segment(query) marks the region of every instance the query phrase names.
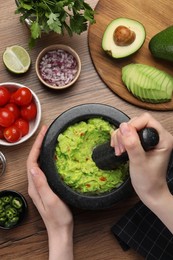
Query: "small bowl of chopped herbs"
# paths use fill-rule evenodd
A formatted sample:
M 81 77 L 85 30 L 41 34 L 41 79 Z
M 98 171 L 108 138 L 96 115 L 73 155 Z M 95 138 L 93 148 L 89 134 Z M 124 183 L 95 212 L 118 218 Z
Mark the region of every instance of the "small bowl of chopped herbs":
M 79 56 L 75 50 L 70 47 L 66 45 L 60 44 L 56 44 L 47 47 L 40 52 L 36 60 L 35 69 L 36 69 L 36 73 L 40 81 L 45 85 L 50 88 L 58 90 L 67 88 L 71 86 L 76 82 L 79 77 L 81 70 L 81 62 Z
M 23 195 L 20 193 L 16 191 L 12 190 L 4 190 L 0 192 L 0 228 L 3 229 L 10 229 L 16 227 L 21 224 L 21 223 L 24 219 L 26 215 L 27 209 L 27 202 Z

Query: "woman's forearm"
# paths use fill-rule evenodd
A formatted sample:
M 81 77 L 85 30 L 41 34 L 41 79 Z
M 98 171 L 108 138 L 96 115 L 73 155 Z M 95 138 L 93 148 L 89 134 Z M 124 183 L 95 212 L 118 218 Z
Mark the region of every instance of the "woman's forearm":
M 170 231 L 172 234 L 173 232 L 173 197 L 167 188 L 163 193 L 161 193 L 157 199 L 148 199 L 146 203 L 145 203 L 152 211 L 164 224 Z
M 61 234 L 60 232 L 57 234 L 49 234 L 48 232 L 49 246 L 49 260 L 60 260 L 58 259 L 65 260 L 73 260 L 73 237 L 72 232 L 68 232 L 64 231 Z

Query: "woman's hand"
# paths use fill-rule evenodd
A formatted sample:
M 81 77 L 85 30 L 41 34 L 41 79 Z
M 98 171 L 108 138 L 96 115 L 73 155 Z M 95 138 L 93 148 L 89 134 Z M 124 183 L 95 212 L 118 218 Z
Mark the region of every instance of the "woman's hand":
M 164 129 L 159 122 L 157 122 L 149 113 L 145 113 L 139 117 L 135 118 L 131 120 L 127 123 L 122 123 L 117 131 L 115 131 L 112 135 L 111 145 L 115 148 L 116 155 L 120 155 L 122 152 L 127 151 L 129 157 L 130 167 L 130 173 L 132 184 L 139 197 L 147 204 L 158 199 L 163 192 L 168 192 L 166 180 L 166 174 L 169 160 L 170 156 L 173 146 L 173 136 Z M 158 145 L 153 150 L 146 152 L 142 148 L 137 132 L 138 131 L 146 127 L 151 127 L 155 128 L 158 132 L 160 140 Z
M 41 130 L 36 139 L 31 150 L 27 160 L 28 187 L 28 191 L 29 195 L 33 201 L 39 212 L 44 222 L 47 229 L 49 241 L 49 259 L 54 259 L 69 260 L 73 259 L 73 218 L 70 210 L 64 203 L 50 188 L 47 182 L 46 178 L 44 174 L 39 167 L 37 161 L 39 156 L 42 143 L 44 137 L 47 129 L 44 125 Z

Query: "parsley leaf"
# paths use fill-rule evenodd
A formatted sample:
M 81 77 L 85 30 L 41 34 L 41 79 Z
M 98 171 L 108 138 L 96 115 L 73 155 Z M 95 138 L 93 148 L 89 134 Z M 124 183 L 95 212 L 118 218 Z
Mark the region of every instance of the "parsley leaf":
M 40 37 L 41 33 L 41 29 L 39 23 L 36 21 L 34 21 L 31 25 L 30 29 L 31 29 L 32 38 L 34 39 L 38 39 L 36 38 Z
M 49 18 L 47 22 L 48 25 L 51 30 L 55 32 L 60 34 L 61 32 L 61 23 L 59 19 L 59 14 L 50 13 Z

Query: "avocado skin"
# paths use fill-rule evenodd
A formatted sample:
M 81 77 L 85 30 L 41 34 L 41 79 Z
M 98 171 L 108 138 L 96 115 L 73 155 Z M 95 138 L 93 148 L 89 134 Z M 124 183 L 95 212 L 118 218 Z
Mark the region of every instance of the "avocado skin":
M 151 39 L 149 43 L 149 49 L 151 53 L 154 57 L 169 61 L 173 62 L 173 26 L 171 26 L 162 31 L 157 34 L 152 38 Z

